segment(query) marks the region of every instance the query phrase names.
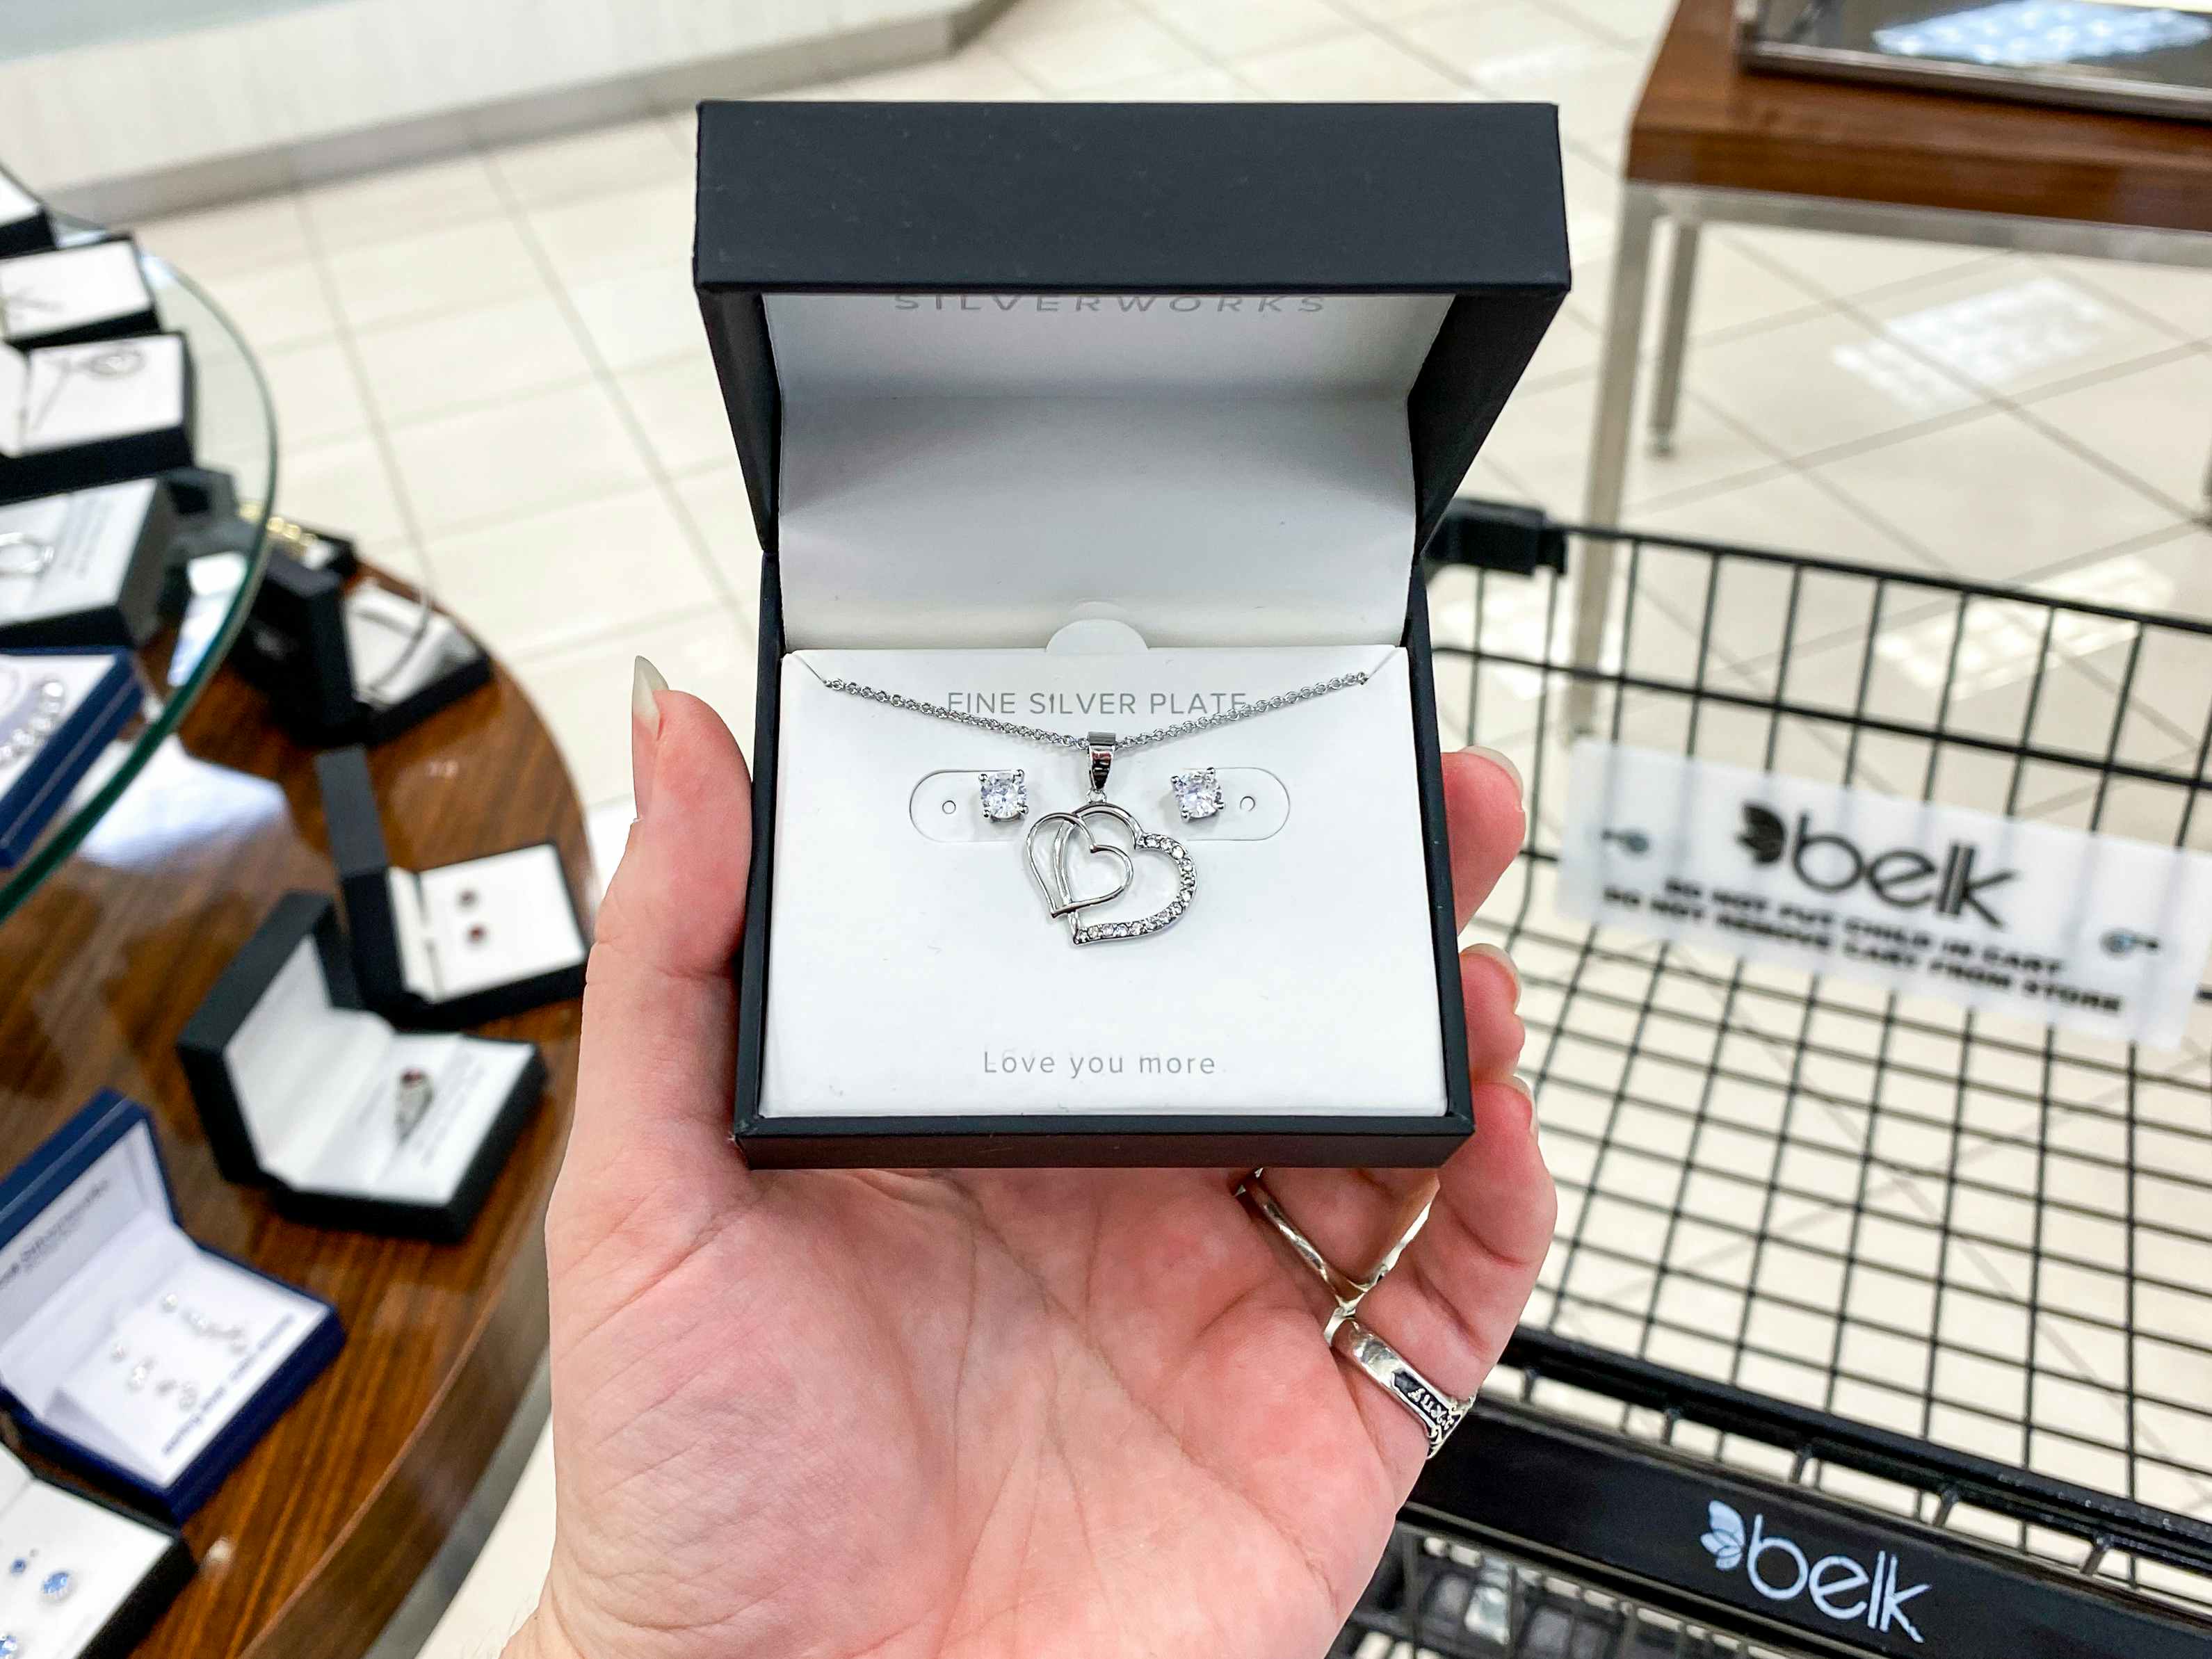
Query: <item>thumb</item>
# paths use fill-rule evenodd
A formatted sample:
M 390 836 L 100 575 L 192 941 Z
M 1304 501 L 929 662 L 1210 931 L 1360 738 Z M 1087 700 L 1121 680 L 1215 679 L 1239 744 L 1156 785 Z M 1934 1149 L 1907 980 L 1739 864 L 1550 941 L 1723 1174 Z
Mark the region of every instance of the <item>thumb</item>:
M 720 717 L 701 699 L 668 690 L 656 670 L 638 658 L 631 725 L 639 816 L 601 906 L 586 989 L 577 1104 L 563 1180 L 625 1212 L 648 1196 L 666 1205 L 672 1182 L 719 1169 L 737 1176 L 742 1166 L 729 1138 L 734 1080 L 737 1007 L 732 964 L 742 936 L 751 839 L 750 782 L 739 749 Z

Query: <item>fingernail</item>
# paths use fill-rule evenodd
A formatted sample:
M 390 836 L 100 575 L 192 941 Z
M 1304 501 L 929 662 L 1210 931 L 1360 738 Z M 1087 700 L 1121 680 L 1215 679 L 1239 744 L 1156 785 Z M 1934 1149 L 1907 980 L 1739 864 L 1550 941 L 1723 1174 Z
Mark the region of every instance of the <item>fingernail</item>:
M 1469 954 L 1479 956 L 1495 963 L 1504 970 L 1510 983 L 1513 1004 L 1517 1007 L 1522 994 L 1522 981 L 1516 965 L 1503 949 L 1493 944 L 1484 942 L 1468 947 Z
M 636 814 L 641 820 L 649 807 L 660 720 L 655 694 L 670 689 L 663 674 L 647 659 L 641 654 L 635 659 L 631 702 L 633 782 Z
M 1516 793 L 1525 798 L 1525 784 L 1519 769 L 1511 758 L 1501 751 L 1483 746 L 1471 745 L 1466 751 L 1483 757 L 1503 769 L 1514 781 Z

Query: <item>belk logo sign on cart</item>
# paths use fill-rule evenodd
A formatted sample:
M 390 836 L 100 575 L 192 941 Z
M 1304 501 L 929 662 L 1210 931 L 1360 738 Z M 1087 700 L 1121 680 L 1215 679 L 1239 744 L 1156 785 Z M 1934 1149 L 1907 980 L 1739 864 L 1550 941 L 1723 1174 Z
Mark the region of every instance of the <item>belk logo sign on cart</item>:
M 1905 1583 L 1900 1575 L 1900 1559 L 1885 1549 L 1875 1552 L 1871 1565 L 1846 1552 L 1816 1553 L 1769 1528 L 1765 1514 L 1754 1510 L 1747 1525 L 1741 1511 L 1717 1498 L 1708 1503 L 1705 1526 L 1698 1541 L 1722 1572 L 1742 1570 L 1753 1590 L 1769 1601 L 1788 1603 L 1803 1600 L 1820 1616 L 1840 1624 L 1859 1625 L 1878 1634 L 1900 1633 L 1917 1645 L 1924 1640 L 1905 1605 L 1929 1592 L 1928 1583 Z
M 1569 915 L 1816 973 L 1832 974 L 2046 1024 L 2164 1047 L 2180 1042 L 2212 942 L 2212 856 L 1659 752 L 1588 740 L 1577 746 L 1559 865 L 1559 905 Z

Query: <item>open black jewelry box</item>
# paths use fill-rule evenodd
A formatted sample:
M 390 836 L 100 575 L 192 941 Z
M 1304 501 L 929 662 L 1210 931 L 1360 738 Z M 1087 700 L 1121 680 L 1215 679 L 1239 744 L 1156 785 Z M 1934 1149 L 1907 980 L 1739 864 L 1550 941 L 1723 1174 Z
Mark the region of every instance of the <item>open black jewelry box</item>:
M 196 406 L 193 366 L 187 340 L 181 332 L 164 331 L 72 344 L 21 348 L 0 340 L 0 502 L 57 495 L 188 465 L 192 462 Z
M 392 864 L 365 751 L 353 746 L 318 756 L 316 767 L 332 859 L 339 878 L 354 971 L 366 1006 L 405 1025 L 453 1030 L 582 995 L 588 940 L 556 843 L 546 841 L 417 872 Z
M 43 202 L 4 167 L 0 167 L 0 257 L 52 248 L 55 239 L 51 216 Z
M 179 1036 L 177 1050 L 219 1170 L 228 1181 L 267 1190 L 280 1213 L 314 1224 L 455 1242 L 464 1237 L 543 1093 L 545 1067 L 534 1043 L 398 1030 L 363 1006 L 334 905 L 325 894 L 288 893 L 234 958 Z
M 126 235 L 74 243 L 65 247 L 0 258 L 0 337 L 22 349 L 155 333 L 161 322 L 150 289 L 145 281 L 136 240 Z
M 702 106 L 695 278 L 763 551 L 750 888 L 741 969 L 735 1139 L 756 1165 L 1437 1164 L 1472 1130 L 1425 609 L 1415 561 L 1566 291 L 1569 269 L 1554 110 L 1544 106 L 920 105 L 758 102 Z M 1021 764 L 1025 752 L 950 722 L 836 695 L 831 678 L 1073 732 L 1250 704 L 1344 675 L 1359 688 L 1237 726 L 1225 755 L 1281 794 L 1264 830 L 1179 824 L 1200 870 L 1190 916 L 1161 937 L 1076 945 L 1023 888 L 1021 827 L 980 821 L 972 769 Z M 1183 747 L 1118 766 L 1152 817 Z M 1073 784 L 1073 769 L 1028 760 L 1050 787 Z
M 317 744 L 382 743 L 401 733 L 492 680 L 489 655 L 459 623 L 422 599 L 395 592 L 365 575 L 356 580 L 349 544 L 322 538 L 337 556 L 318 566 L 273 548 L 247 625 L 231 660 L 243 676 L 265 693 L 279 721 L 304 742 Z
M 148 477 L 0 507 L 0 536 L 11 539 L 0 555 L 0 647 L 139 647 L 160 625 L 169 549 L 180 521 L 171 492 L 163 480 Z

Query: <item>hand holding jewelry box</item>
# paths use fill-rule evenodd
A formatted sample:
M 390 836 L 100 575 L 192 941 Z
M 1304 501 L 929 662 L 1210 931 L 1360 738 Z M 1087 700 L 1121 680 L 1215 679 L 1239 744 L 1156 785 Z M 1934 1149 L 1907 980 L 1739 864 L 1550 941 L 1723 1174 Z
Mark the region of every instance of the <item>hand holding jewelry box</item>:
M 546 1595 L 562 1622 L 526 1631 L 513 1658 L 638 1646 L 637 1607 L 681 1605 L 696 1640 L 661 1638 L 671 1656 L 709 1659 L 736 1619 L 766 1650 L 804 1644 L 858 1650 L 886 1628 L 1029 1628 L 1045 1644 L 1165 1652 L 1198 1630 L 1218 1659 L 1322 1651 L 1368 1576 L 1422 1461 L 1445 1442 L 1514 1324 L 1549 1240 L 1553 1206 L 1527 1096 L 1508 1079 L 1522 1040 L 1513 972 L 1492 950 L 1459 963 L 1477 1132 L 1439 1170 L 1192 1170 L 757 1171 L 729 1155 L 725 1103 L 737 1058 L 725 1037 L 731 958 L 759 921 L 744 901 L 753 823 L 738 747 L 712 711 L 641 665 L 633 727 L 639 818 L 608 893 L 586 1022 L 576 1122 L 550 1218 L 556 1479 L 602 1501 L 564 1507 Z M 1462 921 L 1519 847 L 1518 780 L 1489 759 L 1462 754 L 1443 763 Z M 1021 923 L 1067 957 L 1131 971 L 1215 915 L 1197 909 L 1167 939 L 1111 949 L 1073 948 L 1012 864 L 1019 840 L 973 852 L 1021 898 Z M 845 1003 L 853 1041 L 872 1041 L 867 1007 Z M 762 1310 L 804 1310 L 763 1342 Z M 997 1523 L 1017 1504 L 1024 1524 L 1010 1540 Z M 803 1516 L 798 1538 L 762 1516 Z

